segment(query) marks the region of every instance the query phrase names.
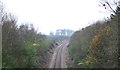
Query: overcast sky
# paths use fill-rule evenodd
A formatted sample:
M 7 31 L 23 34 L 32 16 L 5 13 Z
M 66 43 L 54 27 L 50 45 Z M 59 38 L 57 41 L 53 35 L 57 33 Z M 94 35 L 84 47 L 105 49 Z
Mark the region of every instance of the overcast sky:
M 109 13 L 106 13 L 103 7 L 99 7 L 98 2 L 95 0 L 4 0 L 4 2 L 7 12 L 11 12 L 18 17 L 18 24 L 23 24 L 25 22 L 32 22 L 36 29 L 38 28 L 38 31 L 43 33 L 45 34 L 49 34 L 50 31 L 54 31 L 53 32 L 57 29 L 67 29 L 78 30 L 89 25 L 93 22 L 104 18 L 105 16 L 109 16 Z

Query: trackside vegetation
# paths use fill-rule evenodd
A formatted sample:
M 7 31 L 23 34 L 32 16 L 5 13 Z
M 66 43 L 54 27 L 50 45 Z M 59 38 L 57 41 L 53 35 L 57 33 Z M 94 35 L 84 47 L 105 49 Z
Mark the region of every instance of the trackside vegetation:
M 37 32 L 33 26 L 34 25 L 30 25 L 26 24 L 18 26 L 17 23 L 16 17 L 15 19 L 14 16 L 10 15 L 4 15 L 4 20 L 1 22 L 3 22 L 1 26 L 2 26 L 2 67 L 5 68 L 32 68 L 37 67 L 37 63 L 36 63 L 38 59 L 38 57 L 41 57 L 42 60 L 42 56 L 43 58 L 45 52 L 47 52 L 50 48 L 49 46 L 53 43 L 52 41 L 48 39 L 46 35 L 42 35 L 42 34 Z
M 99 21 L 85 28 L 82 28 L 84 29 L 78 31 L 73 34 L 70 41 L 69 52 L 72 57 L 73 60 L 76 66 L 76 67 L 81 68 L 114 68 L 118 67 L 118 61 L 119 59 L 118 54 L 119 56 L 118 52 L 119 48 L 118 48 L 120 45 L 118 43 L 118 39 L 120 38 L 118 32 L 119 34 L 118 30 L 120 30 L 119 27 L 118 29 L 119 24 L 118 20 L 120 20 L 120 15 L 116 14 L 115 16 L 105 21 Z

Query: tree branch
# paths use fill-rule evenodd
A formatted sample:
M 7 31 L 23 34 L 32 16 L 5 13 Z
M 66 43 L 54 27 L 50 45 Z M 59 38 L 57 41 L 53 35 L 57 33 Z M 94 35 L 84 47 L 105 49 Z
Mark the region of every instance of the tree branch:
M 108 2 L 106 2 L 106 3 L 112 11 L 116 14 L 116 13 L 112 8 Z

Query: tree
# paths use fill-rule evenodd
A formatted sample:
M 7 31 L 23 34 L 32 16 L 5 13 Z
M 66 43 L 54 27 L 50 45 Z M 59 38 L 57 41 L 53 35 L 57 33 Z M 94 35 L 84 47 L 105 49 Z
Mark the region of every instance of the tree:
M 2 53 L 2 23 L 1 25 L 2 21 L 2 17 L 4 12 L 3 11 L 3 2 L 2 4 L 1 0 L 0 1 L 0 53 Z M 1 63 L 2 61 L 2 54 L 0 54 L 0 61 Z M 0 69 L 1 67 L 2 69 L 1 65 L 2 66 L 0 62 Z
M 110 11 L 116 15 L 116 14 L 120 13 L 120 1 L 119 0 L 117 1 L 118 0 L 113 0 L 112 2 L 108 0 L 105 0 L 100 2 L 101 3 L 104 8 L 105 6 L 105 10 L 106 9 Z M 113 7 L 114 5 L 116 8 L 115 10 Z M 111 10 L 109 10 L 109 9 L 110 9 Z

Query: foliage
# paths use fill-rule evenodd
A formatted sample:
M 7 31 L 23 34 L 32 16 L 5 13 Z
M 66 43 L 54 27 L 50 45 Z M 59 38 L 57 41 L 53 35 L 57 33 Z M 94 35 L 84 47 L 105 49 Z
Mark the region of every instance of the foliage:
M 91 56 L 91 57 L 96 59 L 97 62 L 94 61 L 94 65 L 93 63 L 91 63 L 92 67 L 105 67 L 103 68 L 108 67 L 114 67 L 112 68 L 117 67 L 117 63 L 118 53 L 117 38 L 117 28 L 116 30 L 117 26 L 114 27 L 114 25 L 113 26 L 109 27 L 111 26 L 107 26 L 103 29 L 99 31 L 97 35 L 96 34 L 92 40 L 90 47 L 89 46 L 90 49 L 89 54 L 90 52 L 89 56 Z M 114 23 L 115 24 L 117 25 L 118 24 Z M 107 63 L 102 63 L 105 62 Z M 90 58 L 89 60 L 91 60 Z
M 2 67 L 5 68 L 27 68 L 36 67 L 36 62 L 38 57 L 43 57 L 43 54 L 47 51 L 49 50 L 49 45 L 51 44 L 51 40 L 46 39 L 46 36 L 44 35 L 42 35 L 38 33 L 37 32 L 34 28 L 33 25 L 20 25 L 18 28 L 17 23 L 17 22 L 16 18 L 15 18 L 10 15 L 5 15 L 6 17 L 3 22 L 2 27 Z M 38 55 L 39 54 L 41 55 Z
M 115 17 L 103 22 L 104 21 L 99 21 L 94 24 L 87 27 L 74 33 L 71 38 L 70 43 L 69 52 L 71 55 L 77 67 L 84 68 L 111 68 L 111 67 L 113 68 L 118 67 L 118 44 L 117 46 L 118 40 L 118 24 L 117 20 L 118 16 L 115 16 Z

